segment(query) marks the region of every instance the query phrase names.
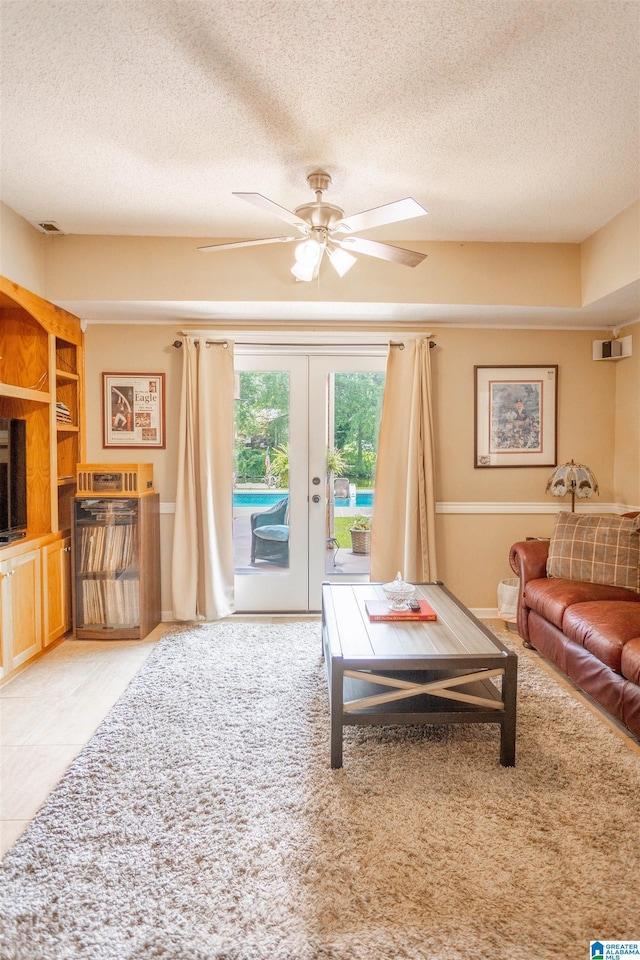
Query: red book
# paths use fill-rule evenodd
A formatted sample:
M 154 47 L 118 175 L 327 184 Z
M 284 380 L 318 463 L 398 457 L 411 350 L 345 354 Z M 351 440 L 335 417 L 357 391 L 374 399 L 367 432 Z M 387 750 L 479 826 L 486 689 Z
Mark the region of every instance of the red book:
M 366 600 L 365 605 L 370 621 L 437 621 L 437 615 L 434 610 L 428 602 L 424 600 L 419 600 L 420 607 L 420 611 L 413 611 L 409 609 L 399 611 L 391 609 L 389 603 L 383 600 Z

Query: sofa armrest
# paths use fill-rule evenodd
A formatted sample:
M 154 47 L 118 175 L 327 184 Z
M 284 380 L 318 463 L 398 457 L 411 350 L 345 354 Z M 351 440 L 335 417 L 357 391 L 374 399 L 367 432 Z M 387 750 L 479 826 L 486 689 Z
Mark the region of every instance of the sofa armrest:
M 550 544 L 550 540 L 527 540 L 515 543 L 511 548 L 509 558 L 511 569 L 519 576 L 519 589 L 517 611 L 517 621 L 518 631 L 525 643 L 529 643 L 528 618 L 529 609 L 525 600 L 526 583 L 534 579 L 546 578 L 546 563 Z
M 550 540 L 528 540 L 515 543 L 511 548 L 509 559 L 512 570 L 520 577 L 523 587 L 530 579 L 537 579 L 546 577 L 546 565 L 550 543 Z

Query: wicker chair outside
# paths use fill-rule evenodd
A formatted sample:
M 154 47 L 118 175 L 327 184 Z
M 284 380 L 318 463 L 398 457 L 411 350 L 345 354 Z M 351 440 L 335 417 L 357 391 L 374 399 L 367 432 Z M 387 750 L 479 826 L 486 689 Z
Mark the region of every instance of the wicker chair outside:
M 349 499 L 349 478 L 334 478 L 334 497 L 341 499 Z
M 289 535 L 288 512 L 289 500 L 286 496 L 267 511 L 250 514 L 251 540 L 251 563 L 258 559 L 266 561 L 282 567 L 289 567 Z

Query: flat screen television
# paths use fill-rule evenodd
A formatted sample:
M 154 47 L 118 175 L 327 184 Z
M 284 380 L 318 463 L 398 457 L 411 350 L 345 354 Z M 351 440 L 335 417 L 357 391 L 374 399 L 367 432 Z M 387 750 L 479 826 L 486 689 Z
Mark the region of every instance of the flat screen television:
M 27 529 L 26 435 L 26 420 L 16 418 L 0 418 L 0 544 L 7 543 L 25 536 Z

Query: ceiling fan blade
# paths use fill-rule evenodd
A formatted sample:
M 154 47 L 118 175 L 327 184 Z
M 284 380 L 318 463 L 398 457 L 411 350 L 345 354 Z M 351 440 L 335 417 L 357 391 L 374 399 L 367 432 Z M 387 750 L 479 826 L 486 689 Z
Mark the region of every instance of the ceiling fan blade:
M 257 193 L 233 192 L 233 195 L 241 198 L 254 205 L 267 210 L 304 232 L 304 226 L 303 222 L 299 216 L 271 200 Z
M 219 250 L 232 249 L 240 247 L 244 247 L 281 242 L 288 242 L 299 241 L 300 237 L 274 237 L 270 238 L 253 240 L 237 241 L 198 247 L 197 249 L 202 252 L 209 252 Z
M 393 223 L 425 215 L 429 212 L 411 197 L 400 200 L 377 207 L 343 219 L 338 226 L 338 231 L 344 225 L 349 232 L 355 232 Z
M 349 252 L 356 252 L 381 259 L 398 263 L 406 266 L 415 267 L 425 259 L 427 255 L 391 245 L 358 237 L 350 237 L 338 242 L 341 247 Z

